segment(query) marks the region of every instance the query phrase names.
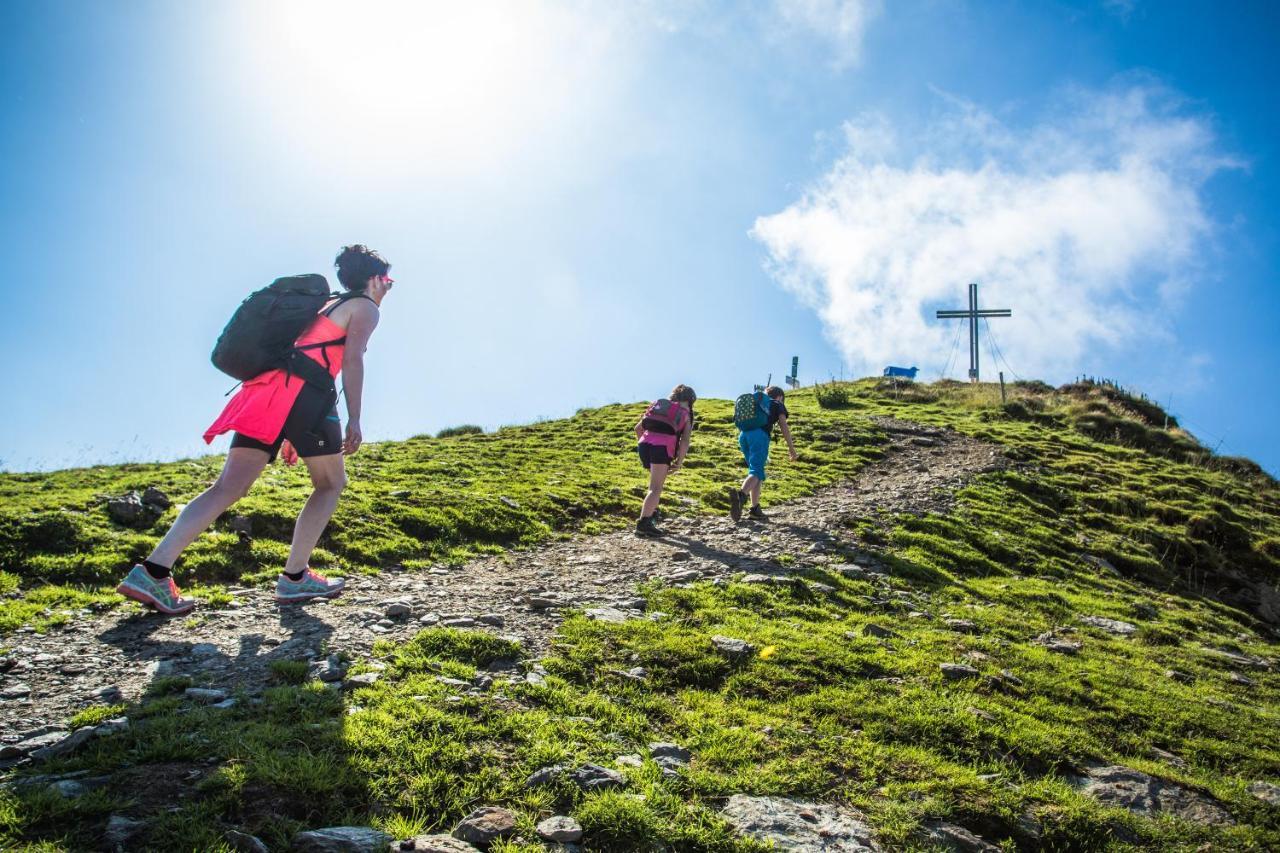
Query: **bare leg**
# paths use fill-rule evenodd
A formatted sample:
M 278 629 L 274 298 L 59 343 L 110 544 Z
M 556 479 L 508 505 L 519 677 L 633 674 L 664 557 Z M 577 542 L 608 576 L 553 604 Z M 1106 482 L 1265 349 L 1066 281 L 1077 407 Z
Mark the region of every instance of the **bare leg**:
M 343 456 L 339 454 L 304 458 L 314 489 L 299 515 L 295 525 L 290 554 L 284 569 L 284 573 L 299 574 L 306 569 L 312 552 L 335 510 L 339 497 L 347 482 Z
M 749 475 L 744 480 L 739 490 L 748 495 L 752 498 L 753 506 L 758 506 L 760 501 L 760 493 L 761 481 L 753 475 Z
M 658 507 L 663 487 L 669 471 L 669 466 L 665 464 L 652 464 L 650 468 L 650 482 L 649 489 L 642 507 L 642 517 L 647 518 L 652 516 Z
M 150 556 L 150 561 L 170 568 L 186 548 L 228 508 L 247 493 L 269 461 L 269 454 L 265 451 L 253 448 L 232 448 L 229 452 L 223 469 L 217 481 L 187 505 Z

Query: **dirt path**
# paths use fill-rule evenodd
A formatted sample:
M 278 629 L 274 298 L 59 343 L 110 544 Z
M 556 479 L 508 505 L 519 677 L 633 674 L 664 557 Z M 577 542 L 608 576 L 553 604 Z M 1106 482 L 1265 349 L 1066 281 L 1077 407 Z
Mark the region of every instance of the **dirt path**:
M 338 601 L 279 608 L 264 588 L 234 590 L 235 603 L 221 610 L 198 612 L 199 625 L 186 618 L 168 619 L 129 605 L 104 614 L 85 614 L 44 635 L 23 632 L 6 639 L 12 650 L 0 663 L 0 744 L 64 727 L 69 716 L 99 702 L 137 701 L 155 677 L 189 676 L 196 686 L 256 693 L 269 683 L 271 661 L 312 660 L 334 650 L 364 657 L 379 638 L 404 640 L 425 626 L 441 624 L 480 628 L 519 639 L 532 658 L 542 655 L 565 607 L 644 608 L 635 591 L 638 583 L 657 577 L 675 584 L 745 572 L 783 573 L 775 558 L 788 553 L 811 565 L 825 560 L 820 544 L 835 541 L 847 517 L 871 518 L 878 513 L 947 511 L 955 491 L 977 473 L 1005 467 L 998 449 L 952 432 L 889 419 L 876 419 L 891 437 L 887 456 L 849 481 L 769 510 L 769 521 L 733 523 L 728 517 L 675 518 L 664 524 L 668 535 L 656 540 L 638 539 L 628 531 L 569 540 L 426 573 L 395 573 L 349 579 L 346 593 Z

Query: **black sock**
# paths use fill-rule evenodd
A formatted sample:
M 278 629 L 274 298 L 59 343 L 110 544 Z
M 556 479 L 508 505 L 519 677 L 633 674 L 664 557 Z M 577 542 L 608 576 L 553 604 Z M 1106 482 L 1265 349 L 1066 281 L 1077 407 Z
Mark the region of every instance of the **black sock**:
M 303 577 L 305 573 L 305 568 L 304 570 L 295 574 L 286 572 L 283 572 L 284 576 L 290 580 L 296 582 L 300 581 Z
M 144 568 L 152 579 L 158 580 L 171 577 L 171 569 L 148 560 L 144 560 L 142 564 Z

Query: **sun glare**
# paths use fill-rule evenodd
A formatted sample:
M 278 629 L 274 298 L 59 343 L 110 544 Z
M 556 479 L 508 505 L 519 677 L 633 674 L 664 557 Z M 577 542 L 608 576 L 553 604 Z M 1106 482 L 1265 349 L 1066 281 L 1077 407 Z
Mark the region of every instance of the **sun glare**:
M 393 164 L 403 174 L 460 173 L 501 169 L 552 133 L 562 133 L 566 113 L 581 112 L 599 90 L 600 72 L 610 38 L 609 28 L 564 9 L 537 2 L 505 3 L 384 2 L 367 3 L 309 2 L 256 3 L 240 24 L 248 100 L 259 105 L 269 126 L 290 139 L 290 159 L 305 158 L 312 166 L 340 161 L 353 168 L 359 159 L 381 169 Z

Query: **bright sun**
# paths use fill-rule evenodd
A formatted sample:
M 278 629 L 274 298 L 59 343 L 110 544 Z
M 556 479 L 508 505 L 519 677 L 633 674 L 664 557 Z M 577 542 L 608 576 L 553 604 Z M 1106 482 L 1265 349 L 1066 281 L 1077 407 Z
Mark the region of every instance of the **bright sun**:
M 373 2 L 351 3 L 279 0 L 249 5 L 238 23 L 238 53 L 248 100 L 260 107 L 271 132 L 288 135 L 292 157 L 304 159 L 312 166 L 360 160 L 377 169 L 393 166 L 403 174 L 462 173 L 496 169 L 553 130 L 563 134 L 586 105 L 603 93 L 601 68 L 614 40 L 612 26 L 536 0 L 510 3 Z

